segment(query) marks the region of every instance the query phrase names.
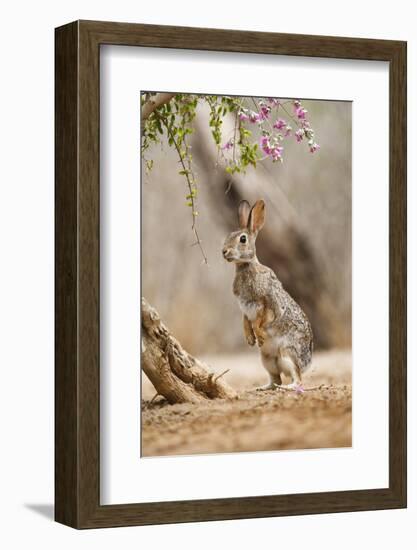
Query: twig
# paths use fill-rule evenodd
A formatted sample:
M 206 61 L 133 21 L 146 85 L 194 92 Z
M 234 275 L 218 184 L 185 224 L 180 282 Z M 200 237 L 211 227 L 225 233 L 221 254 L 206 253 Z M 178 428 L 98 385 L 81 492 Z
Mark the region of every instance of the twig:
M 183 169 L 184 175 L 186 179 L 189 191 L 191 205 L 192 215 L 192 229 L 194 233 L 196 240 L 195 245 L 198 245 L 203 258 L 205 264 L 208 265 L 208 260 L 202 245 L 202 242 L 199 236 L 196 226 L 196 219 L 197 215 L 196 210 L 196 205 L 193 190 L 193 183 L 190 178 L 189 174 L 191 170 L 186 167 L 182 154 L 174 135 L 173 135 L 165 118 L 158 112 L 154 114 L 156 114 L 163 123 L 166 129 L 169 136 L 172 140 L 176 149 Z
M 150 408 L 150 407 L 154 402 L 156 399 L 160 394 L 157 392 L 149 402 L 146 407 L 146 408 Z
M 290 388 L 282 386 L 276 385 L 274 389 L 277 390 L 285 392 L 296 392 L 296 388 Z
M 321 384 L 321 385 L 309 387 L 310 388 L 303 388 L 303 390 L 304 392 L 309 391 L 313 391 L 323 389 L 328 389 L 332 388 L 332 385 L 327 385 Z
M 226 370 L 214 378 L 214 383 L 216 383 L 218 379 L 219 379 L 224 376 L 224 375 L 230 371 L 230 369 L 228 369 Z
M 281 391 L 288 392 L 303 393 L 309 391 L 314 391 L 322 389 L 328 389 L 333 387 L 331 385 L 327 385 L 321 384 L 322 385 L 313 386 L 308 388 L 300 387 L 293 387 L 293 388 L 277 385 L 276 384 L 275 389 L 277 389 Z
M 230 191 L 233 184 L 233 180 L 234 179 L 230 178 L 228 185 L 225 191 L 225 194 L 228 194 Z
M 302 126 L 298 120 L 292 115 L 289 113 L 282 103 L 281 102 L 278 106 L 278 108 L 281 107 L 287 115 L 288 116 L 292 119 L 299 128 L 303 127 Z
M 235 115 L 234 136 L 233 139 L 233 163 L 236 164 L 236 137 L 237 127 L 238 115 L 236 110 Z

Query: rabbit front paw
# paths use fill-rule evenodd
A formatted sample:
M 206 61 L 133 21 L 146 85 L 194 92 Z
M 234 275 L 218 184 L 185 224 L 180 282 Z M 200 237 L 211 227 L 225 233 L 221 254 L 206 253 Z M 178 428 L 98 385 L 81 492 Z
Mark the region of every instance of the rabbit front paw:
M 255 335 L 252 333 L 253 334 L 249 334 L 246 336 L 246 340 L 248 344 L 248 345 L 253 346 L 255 345 L 256 341 Z
M 258 345 L 258 347 L 262 347 L 265 341 L 265 338 L 263 334 L 259 334 L 259 332 L 256 336 L 257 341 Z
M 259 347 L 262 347 L 267 337 L 267 334 L 263 328 L 258 325 L 258 323 L 256 323 L 253 327 L 253 331 L 257 341 Z

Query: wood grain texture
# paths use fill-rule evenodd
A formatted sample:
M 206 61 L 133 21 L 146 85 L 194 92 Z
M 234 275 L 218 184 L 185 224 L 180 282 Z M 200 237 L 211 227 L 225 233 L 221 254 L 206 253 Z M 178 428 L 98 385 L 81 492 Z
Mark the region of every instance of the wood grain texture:
M 390 384 L 389 407 L 389 457 L 390 487 L 406 504 L 407 478 L 406 472 L 407 464 L 407 436 L 406 421 L 407 384 L 406 379 L 407 357 L 407 172 L 407 91 L 406 82 L 407 55 L 406 42 L 394 49 L 390 62 L 389 84 L 390 88 L 390 158 L 389 175 L 390 179 L 389 196 L 389 343 L 390 356 L 389 375 Z
M 56 397 L 55 401 L 56 423 L 56 520 L 76 528 L 89 528 L 183 522 L 397 508 L 406 507 L 406 43 L 394 41 L 295 35 L 102 22 L 79 21 L 56 29 L 56 341 Z M 100 505 L 99 422 L 100 418 L 99 265 L 99 172 L 100 168 L 99 149 L 99 52 L 101 44 L 109 44 L 315 57 L 388 61 L 390 65 L 390 324 L 389 334 L 390 354 L 390 397 L 389 488 L 384 489 L 322 493 L 121 505 Z
M 64 32 L 56 32 L 55 73 L 56 84 L 55 91 L 55 290 L 55 516 L 56 520 L 69 525 L 77 525 L 78 487 L 78 474 L 77 451 L 79 443 L 77 429 L 78 396 L 77 391 L 77 344 L 77 242 L 78 238 L 77 217 L 77 130 L 78 75 L 77 52 L 78 29 L 76 23 L 67 26 Z

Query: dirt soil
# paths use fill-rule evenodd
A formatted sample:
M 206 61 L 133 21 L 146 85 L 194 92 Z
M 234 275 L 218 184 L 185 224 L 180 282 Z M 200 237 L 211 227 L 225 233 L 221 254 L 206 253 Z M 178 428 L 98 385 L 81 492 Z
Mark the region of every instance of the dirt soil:
M 170 405 L 160 396 L 151 402 L 156 392 L 146 376 L 142 374 L 142 456 L 181 455 L 293 449 L 351 447 L 352 396 L 351 375 L 351 351 L 336 351 L 316 353 L 311 369 L 305 375 L 303 381 L 304 388 L 324 385 L 319 389 L 300 393 L 279 391 L 257 391 L 255 387 L 267 383 L 267 377 L 255 350 L 241 355 L 202 357 L 215 372 L 221 373 L 230 368 L 224 379 L 239 392 L 239 399 L 233 401 L 215 400 L 199 405 L 182 404 Z

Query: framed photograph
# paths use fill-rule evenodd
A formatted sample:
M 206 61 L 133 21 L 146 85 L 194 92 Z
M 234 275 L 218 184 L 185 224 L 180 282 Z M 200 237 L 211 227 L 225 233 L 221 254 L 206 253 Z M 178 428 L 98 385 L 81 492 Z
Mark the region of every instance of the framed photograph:
M 55 437 L 56 520 L 75 529 L 398 508 L 406 507 L 406 42 L 84 21 L 77 21 L 56 29 L 56 304 Z

